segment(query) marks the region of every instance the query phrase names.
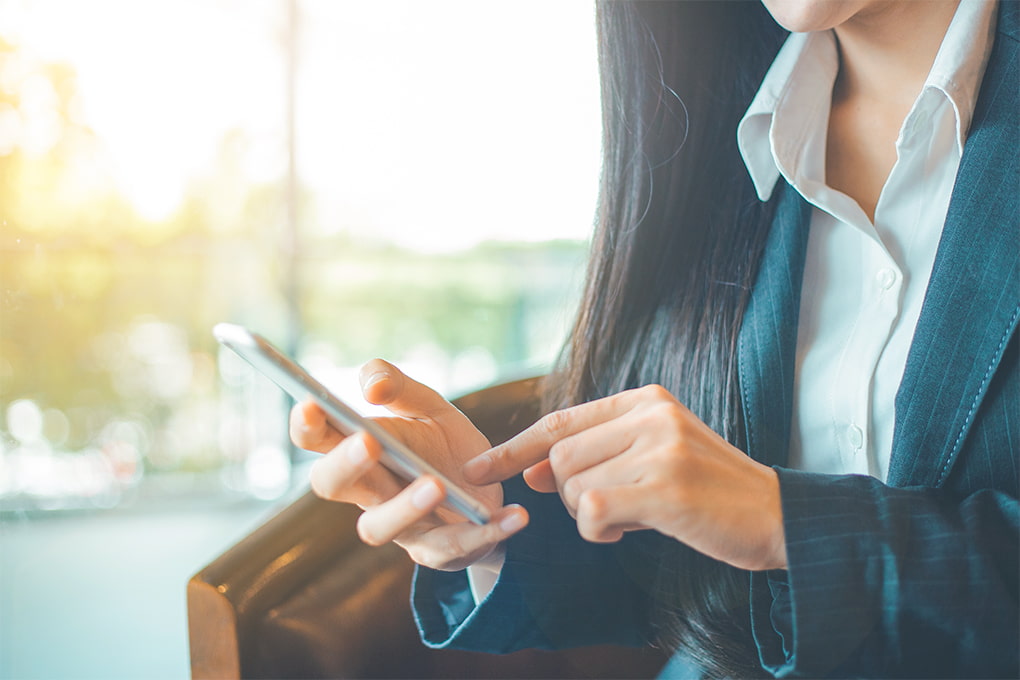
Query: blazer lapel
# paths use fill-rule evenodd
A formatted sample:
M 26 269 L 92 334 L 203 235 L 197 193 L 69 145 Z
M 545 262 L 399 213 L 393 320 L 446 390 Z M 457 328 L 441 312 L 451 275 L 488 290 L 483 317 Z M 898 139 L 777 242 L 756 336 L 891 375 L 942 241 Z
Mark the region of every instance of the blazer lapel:
M 777 191 L 775 212 L 757 277 L 738 337 L 738 368 L 749 456 L 766 464 L 786 465 L 789 448 L 798 317 L 811 209 L 799 194 L 781 179 Z
M 935 263 L 895 404 L 896 421 L 888 483 L 895 486 L 917 485 L 942 486 L 957 457 L 978 407 L 1020 317 L 1020 130 L 1017 114 L 1020 109 L 1020 69 L 1016 36 L 1018 3 L 1001 2 L 998 36 L 989 62 L 951 200 Z

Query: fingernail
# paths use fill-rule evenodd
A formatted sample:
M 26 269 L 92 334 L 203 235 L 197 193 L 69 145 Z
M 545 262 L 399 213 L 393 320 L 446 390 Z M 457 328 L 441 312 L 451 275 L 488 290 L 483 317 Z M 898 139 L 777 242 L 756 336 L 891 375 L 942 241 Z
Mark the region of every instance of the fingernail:
M 412 505 L 419 509 L 426 509 L 438 502 L 442 494 L 441 490 L 434 481 L 427 481 L 414 491 L 411 499 Z
M 499 521 L 499 525 L 501 530 L 508 533 L 516 531 L 522 528 L 526 522 L 525 517 L 522 512 L 516 511 Z
M 373 385 L 389 377 L 387 373 L 379 371 L 372 374 L 364 381 L 363 386 L 363 390 L 367 390 Z
M 346 450 L 346 454 L 349 461 L 352 465 L 361 466 L 368 458 L 368 452 L 363 441 L 359 438 L 355 438 L 348 446 Z
M 475 479 L 481 479 L 488 473 L 492 466 L 491 459 L 488 455 L 483 454 L 470 460 L 462 466 L 462 472 L 463 475 L 470 480 Z

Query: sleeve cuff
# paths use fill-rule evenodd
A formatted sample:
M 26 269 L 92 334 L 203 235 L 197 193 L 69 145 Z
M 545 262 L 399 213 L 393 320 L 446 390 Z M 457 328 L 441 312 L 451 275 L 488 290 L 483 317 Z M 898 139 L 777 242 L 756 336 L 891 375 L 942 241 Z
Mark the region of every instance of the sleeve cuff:
M 429 647 L 462 649 L 492 653 L 507 653 L 526 648 L 550 649 L 558 646 L 545 632 L 546 626 L 541 625 L 542 612 L 535 602 L 535 595 L 520 585 L 529 579 L 527 566 L 516 565 L 507 558 L 489 593 L 476 603 L 467 571 L 441 572 L 418 566 L 416 570 L 412 590 L 412 604 L 422 641 Z
M 412 604 L 423 641 L 429 646 L 506 653 L 525 648 L 554 649 L 608 643 L 634 646 L 648 644 L 647 622 L 649 563 L 631 535 L 615 545 L 585 543 L 556 495 L 533 493 L 522 498 L 520 489 L 506 495 L 530 509 L 533 523 L 506 541 L 505 560 L 491 591 L 476 604 L 466 570 L 452 573 L 417 568 L 412 591 Z
M 873 594 L 861 579 L 875 566 L 870 563 L 881 552 L 871 545 L 875 529 L 861 504 L 861 475 L 833 476 L 776 468 L 780 480 L 788 561 L 788 569 L 751 574 L 751 606 L 752 630 L 763 667 L 777 677 L 827 676 L 853 661 L 862 645 L 879 624 L 872 615 L 881 608 L 871 600 Z

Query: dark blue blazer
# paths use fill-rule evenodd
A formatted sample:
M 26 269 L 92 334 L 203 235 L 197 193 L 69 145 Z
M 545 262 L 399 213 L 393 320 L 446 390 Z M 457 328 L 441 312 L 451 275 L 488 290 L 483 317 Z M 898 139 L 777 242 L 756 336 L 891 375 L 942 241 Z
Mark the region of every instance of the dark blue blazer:
M 895 403 L 895 430 L 887 482 L 860 475 L 834 476 L 785 470 L 791 423 L 797 322 L 810 208 L 791 190 L 779 191 L 773 227 L 739 338 L 739 369 L 750 456 L 776 467 L 780 478 L 789 563 L 788 571 L 751 574 L 751 619 L 764 668 L 780 676 L 1020 677 L 1020 505 L 1020 370 L 1017 327 L 1020 309 L 1020 2 L 1000 2 L 997 34 L 967 141 L 926 296 Z M 608 642 L 640 645 L 648 636 L 647 564 L 635 540 L 609 546 L 584 543 L 556 496 L 529 494 L 517 483 L 508 483 L 507 496 L 524 503 L 532 513 L 532 526 L 508 542 L 506 562 L 497 585 L 483 603 L 475 608 L 463 574 L 418 570 L 412 600 L 425 643 L 502 653 L 526 647 L 561 647 Z

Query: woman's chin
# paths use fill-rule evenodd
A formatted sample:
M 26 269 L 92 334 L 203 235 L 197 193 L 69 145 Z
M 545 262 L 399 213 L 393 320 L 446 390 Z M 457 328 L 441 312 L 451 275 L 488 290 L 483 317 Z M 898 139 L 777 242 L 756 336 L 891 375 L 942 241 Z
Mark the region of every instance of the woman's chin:
M 791 32 L 806 32 L 826 30 L 837 27 L 855 15 L 869 4 L 869 0 L 763 0 L 763 4 L 777 22 Z

